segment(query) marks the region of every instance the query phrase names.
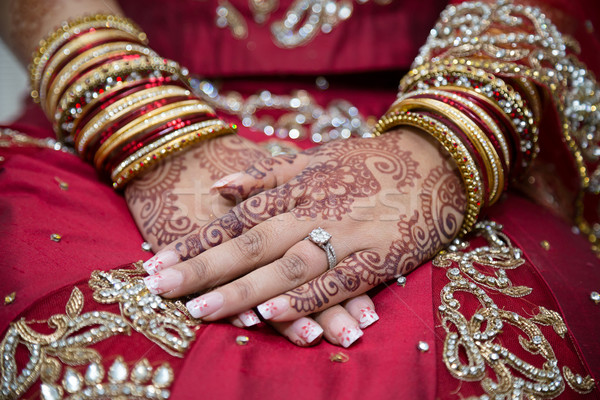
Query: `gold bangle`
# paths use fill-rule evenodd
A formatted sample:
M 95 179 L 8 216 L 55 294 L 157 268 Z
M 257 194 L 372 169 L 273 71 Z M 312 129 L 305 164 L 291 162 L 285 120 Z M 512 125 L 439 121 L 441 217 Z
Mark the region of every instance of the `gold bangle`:
M 469 232 L 476 223 L 483 204 L 483 187 L 479 170 L 469 151 L 459 138 L 446 126 L 440 122 L 430 117 L 409 111 L 417 107 L 410 105 L 405 105 L 388 113 L 378 121 L 374 129 L 374 135 L 378 136 L 395 127 L 403 125 L 409 125 L 423 130 L 435 138 L 455 161 L 460 173 L 464 185 L 467 201 L 464 219 L 459 232 L 459 236 L 463 236 Z
M 467 88 L 456 86 L 449 85 L 447 86 L 441 86 L 437 89 L 444 90 L 448 90 L 461 92 L 466 93 L 470 96 L 475 98 L 483 102 L 489 106 L 495 109 L 498 115 L 504 115 L 506 122 L 508 122 L 516 134 L 517 128 L 514 122 L 500 107 L 497 103 L 488 97 L 481 93 L 471 88 Z
M 479 127 L 464 114 L 458 110 L 440 101 L 433 99 L 423 99 L 407 98 L 403 103 L 417 106 L 437 112 L 457 125 L 475 147 L 480 154 L 487 172 L 489 194 L 488 201 L 488 205 L 492 205 L 497 201 L 501 194 L 504 186 L 504 178 L 502 165 L 499 157 L 489 140 Z
M 445 90 L 436 90 L 429 89 L 425 90 L 417 90 L 406 95 L 409 97 L 402 96 L 403 99 L 424 94 L 438 96 L 448 98 L 473 112 L 487 127 L 492 135 L 496 138 L 503 155 L 507 169 L 510 169 L 510 154 L 507 142 L 500 128 L 487 112 L 476 104 L 466 98 Z
M 38 49 L 34 55 L 32 62 L 29 67 L 31 84 L 32 90 L 31 95 L 33 99 L 37 101 L 40 89 L 39 85 L 42 74 L 47 62 L 56 51 L 75 35 L 83 31 L 93 28 L 112 28 L 127 32 L 135 36 L 142 44 L 147 44 L 147 36 L 139 27 L 129 20 L 120 16 L 98 14 L 93 16 L 86 16 L 78 18 L 70 22 L 63 22 L 60 28 L 48 34 L 44 39 L 40 40 Z
M 175 85 L 166 85 L 141 90 L 119 100 L 100 112 L 83 126 L 80 133 L 76 138 L 75 146 L 79 154 L 83 153 L 89 140 L 100 131 L 104 129 L 106 123 L 116 120 L 138 108 L 153 102 L 158 98 L 160 99 L 181 96 L 188 96 L 192 93 L 188 90 Z
M 117 77 L 135 72 L 139 72 L 151 70 L 158 72 L 166 72 L 176 76 L 180 75 L 185 76 L 186 72 L 181 70 L 178 64 L 172 61 L 167 61 L 161 58 L 153 58 L 149 59 L 143 56 L 138 59 L 114 61 L 90 72 L 76 82 L 68 88 L 60 101 L 60 105 L 54 115 L 54 129 L 60 139 L 66 134 L 70 134 L 78 119 L 85 114 L 87 109 L 92 108 L 112 91 L 111 89 L 120 85 L 134 84 L 136 82 L 117 82 Z M 104 94 L 94 97 L 92 96 L 89 102 L 83 107 L 78 110 L 75 106 L 79 97 L 85 96 L 88 91 L 101 85 L 103 85 Z M 73 116 L 73 126 L 65 126 L 65 122 L 67 115 Z M 112 86 L 105 86 L 108 80 L 112 80 Z
M 105 43 L 97 47 L 92 48 L 84 52 L 73 59 L 63 66 L 52 82 L 50 82 L 50 77 L 59 64 L 50 66 L 46 70 L 42 79 L 40 86 L 39 100 L 45 112 L 54 108 L 58 102 L 58 98 L 74 75 L 86 70 L 90 66 L 120 54 L 126 55 L 133 54 L 140 54 L 152 56 L 159 56 L 157 54 L 145 46 L 130 42 L 122 41 L 111 43 Z
M 180 138 L 176 139 L 161 146 L 149 153 L 144 157 L 133 162 L 131 167 L 116 175 L 112 185 L 116 189 L 120 189 L 128 182 L 135 177 L 151 168 L 160 161 L 175 153 L 188 149 L 189 147 L 214 137 L 231 133 L 235 133 L 235 126 L 230 126 L 219 120 L 215 125 L 192 132 Z
M 145 130 L 152 128 L 184 116 L 196 114 L 214 113 L 214 110 L 198 99 L 190 99 L 169 104 L 151 111 L 140 116 L 121 127 L 102 144 L 95 154 L 93 162 L 96 168 L 100 170 L 108 155 L 120 145 L 130 140 L 137 135 Z
M 225 126 L 225 123 L 217 118 L 215 118 L 186 126 L 161 137 L 138 150 L 120 163 L 111 171 L 111 179 L 114 181 L 116 177 L 121 175 L 123 171 L 129 169 L 139 160 L 145 159 L 148 154 L 168 143 L 173 141 L 183 136 L 200 130 L 206 128 L 213 128 L 216 126 Z

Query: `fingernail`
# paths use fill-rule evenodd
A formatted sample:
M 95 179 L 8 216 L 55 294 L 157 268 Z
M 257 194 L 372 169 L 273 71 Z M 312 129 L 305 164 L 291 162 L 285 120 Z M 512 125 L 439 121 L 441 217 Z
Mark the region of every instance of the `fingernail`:
M 158 253 L 148 260 L 144 262 L 143 267 L 148 273 L 148 274 L 153 275 L 162 270 L 166 268 L 170 268 L 179 262 L 179 258 L 175 252 L 171 250 L 166 250 Z
M 245 312 L 238 315 L 239 320 L 242 322 L 245 327 L 250 327 L 260 323 L 260 320 L 256 314 L 253 310 L 249 310 Z
M 223 295 L 218 292 L 211 292 L 190 301 L 186 304 L 187 309 L 194 318 L 201 318 L 211 314 L 215 312 L 220 309 L 223 305 L 224 301 Z
M 241 172 L 237 172 L 226 176 L 218 180 L 211 186 L 210 190 L 221 188 L 227 185 L 242 175 L 242 173 Z
M 323 332 L 323 330 L 319 325 L 307 318 L 300 318 L 292 324 L 292 331 L 302 340 L 307 344 L 311 343 L 321 336 Z
M 364 334 L 360 328 L 356 327 L 343 327 L 341 331 L 337 335 L 338 342 L 344 347 L 347 348 L 357 340 Z
M 369 326 L 380 319 L 379 318 L 378 314 L 370 307 L 366 307 L 361 309 L 360 308 L 360 313 L 361 313 L 359 321 L 360 328 L 363 329 Z
M 182 272 L 176 269 L 167 269 L 155 275 L 151 275 L 144 278 L 144 282 L 149 290 L 152 294 L 160 294 L 168 292 L 176 288 L 182 284 L 183 280 L 183 276 Z
M 289 302 L 286 298 L 278 297 L 268 301 L 257 306 L 257 309 L 264 319 L 268 320 L 278 316 L 282 314 L 289 309 Z

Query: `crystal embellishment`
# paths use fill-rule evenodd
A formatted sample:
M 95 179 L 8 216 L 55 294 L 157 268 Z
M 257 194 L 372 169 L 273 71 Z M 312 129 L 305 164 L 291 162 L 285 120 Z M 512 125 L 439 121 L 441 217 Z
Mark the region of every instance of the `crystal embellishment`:
M 86 384 L 91 385 L 96 384 L 101 382 L 104 376 L 104 371 L 103 367 L 99 364 L 93 361 L 88 367 L 86 371 L 85 378 Z
M 148 381 L 151 377 L 152 372 L 152 368 L 148 361 L 145 359 L 136 364 L 132 370 L 131 375 L 131 380 L 137 383 L 144 383 Z
M 331 238 L 331 235 L 323 229 L 319 227 L 310 232 L 309 237 L 312 242 L 316 244 L 323 245 L 327 243 Z
M 68 393 L 76 393 L 80 391 L 82 387 L 83 383 L 83 378 L 78 372 L 71 368 L 67 368 L 62 382 L 63 386 Z
M 108 374 L 110 382 L 116 383 L 120 383 L 126 380 L 128 375 L 128 371 L 127 367 L 123 361 L 123 357 L 118 357 L 112 365 L 109 370 Z

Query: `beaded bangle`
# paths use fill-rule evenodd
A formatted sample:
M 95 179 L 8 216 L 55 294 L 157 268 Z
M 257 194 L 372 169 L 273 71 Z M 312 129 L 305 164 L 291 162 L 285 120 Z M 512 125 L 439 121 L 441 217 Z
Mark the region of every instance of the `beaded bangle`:
M 466 98 L 457 95 L 451 92 L 440 90 L 433 90 L 429 89 L 412 92 L 408 94 L 409 98 L 423 95 L 427 95 L 443 100 L 448 100 L 454 102 L 464 108 L 459 111 L 472 117 L 466 113 L 470 113 L 480 121 L 470 118 L 479 126 L 492 142 L 492 144 L 497 143 L 494 147 L 499 150 L 503 157 L 501 159 L 505 167 L 505 171 L 509 171 L 510 165 L 510 153 L 508 145 L 505 138 L 497 124 L 487 112 L 476 104 Z
M 467 203 L 466 210 L 463 222 L 459 232 L 459 236 L 463 236 L 469 232 L 477 221 L 483 202 L 483 187 L 479 171 L 471 155 L 464 145 L 450 129 L 434 119 L 409 111 L 415 106 L 409 105 L 403 105 L 394 110 L 390 111 L 383 117 L 379 120 L 374 129 L 374 135 L 378 136 L 395 127 L 403 125 L 407 125 L 422 129 L 436 139 L 455 161 L 459 169 L 462 180 L 464 185 L 467 198 Z
M 145 158 L 150 152 L 176 139 L 181 136 L 212 126 L 218 125 L 223 122 L 217 119 L 212 119 L 193 124 L 182 128 L 162 137 L 147 145 L 142 147 L 131 154 L 125 156 L 118 160 L 114 160 L 114 164 L 111 168 L 111 179 L 115 180 L 116 176 L 120 174 L 135 162 L 136 160 Z
M 170 155 L 187 149 L 191 146 L 208 139 L 219 136 L 231 133 L 235 133 L 235 126 L 231 126 L 227 125 L 218 119 L 215 124 L 208 127 L 197 130 L 177 139 L 170 141 L 150 152 L 144 157 L 137 159 L 133 162 L 123 171 L 115 176 L 113 180 L 113 188 L 119 189 L 136 176 L 156 165 L 160 161 Z
M 96 47 L 100 44 L 120 41 L 135 42 L 135 37 L 129 33 L 113 29 L 101 29 L 88 32 L 78 37 L 67 43 L 57 51 L 55 55 L 48 61 L 41 78 L 38 90 L 41 98 L 49 79 L 53 76 L 55 71 L 60 71 L 68 61 L 78 56 L 84 51 L 92 47 Z
M 58 96 L 63 92 L 65 85 L 72 80 L 75 74 L 87 70 L 97 64 L 102 60 L 112 59 L 120 54 L 125 55 L 144 55 L 154 57 L 159 57 L 156 53 L 147 47 L 137 44 L 129 42 L 110 42 L 88 49 L 71 60 L 59 70 L 59 75 L 46 78 L 46 73 L 42 79 L 39 99 L 44 111 L 52 109 L 52 104 L 57 103 L 57 99 L 51 100 L 51 95 Z M 55 72 L 48 69 L 49 74 Z
M 96 72 L 91 74 L 89 82 L 85 82 L 85 78 L 72 86 L 74 89 L 67 92 L 60 101 L 60 105 L 57 110 L 54 116 L 55 126 L 55 131 L 63 133 L 71 133 L 72 127 L 66 126 L 64 122 L 71 122 L 79 118 L 86 110 L 86 105 L 91 107 L 92 103 L 97 103 L 103 101 L 110 91 L 116 86 L 127 80 L 121 77 L 130 73 L 137 74 L 138 79 L 142 79 L 141 72 L 147 72 L 159 74 L 165 72 L 171 75 L 173 79 L 177 79 L 179 74 L 186 75 L 185 71 L 182 72 L 176 63 L 161 59 L 156 59 L 148 60 L 142 58 L 131 61 L 116 61 Z M 71 120 L 67 121 L 68 118 L 72 118 Z
M 39 42 L 39 47 L 29 68 L 32 91 L 31 94 L 32 98 L 37 101 L 40 89 L 39 85 L 42 74 L 46 64 L 54 53 L 75 35 L 79 35 L 83 31 L 95 28 L 114 28 L 126 32 L 135 36 L 139 42 L 146 44 L 147 40 L 146 34 L 139 29 L 136 25 L 129 20 L 118 16 L 108 15 L 95 15 L 79 18 L 71 22 L 66 22 L 57 30 L 49 34 Z
M 190 92 L 186 89 L 177 86 L 167 85 L 140 90 L 115 102 L 90 119 L 81 129 L 81 134 L 76 135 L 76 148 L 79 153 L 83 152 L 90 138 L 100 130 L 105 129 L 105 124 L 109 122 L 117 120 L 132 111 L 132 109 L 141 107 L 154 101 L 158 98 L 168 98 L 182 96 L 189 96 Z
M 210 113 L 214 114 L 214 110 L 197 99 L 193 99 L 170 104 L 142 115 L 122 127 L 105 141 L 96 152 L 93 163 L 99 170 L 108 153 L 112 151 L 120 142 L 125 141 L 138 134 L 143 130 L 150 128 L 184 116 L 199 113 Z
M 504 175 L 499 157 L 486 135 L 481 130 L 481 129 L 460 111 L 440 101 L 433 99 L 417 99 L 411 98 L 404 101 L 402 104 L 409 104 L 431 110 L 448 118 L 460 128 L 463 133 L 467 135 L 483 159 L 484 165 L 488 173 L 488 184 L 489 192 L 488 205 L 491 205 L 497 201 L 501 193 L 504 186 Z
M 521 95 L 504 81 L 485 71 L 468 65 L 454 65 L 458 63 L 431 64 L 425 64 L 409 72 L 407 76 L 401 81 L 400 90 L 406 92 L 415 86 L 419 89 L 427 89 L 431 86 L 441 87 L 450 85 L 461 86 L 480 92 L 501 106 L 507 115 L 514 115 L 513 120 L 518 132 L 520 149 L 523 154 L 523 159 L 521 165 L 515 167 L 523 168 L 527 167 L 534 157 L 536 152 L 535 148 L 537 143 L 537 129 L 532 112 L 525 103 Z M 431 81 L 430 85 L 427 81 Z

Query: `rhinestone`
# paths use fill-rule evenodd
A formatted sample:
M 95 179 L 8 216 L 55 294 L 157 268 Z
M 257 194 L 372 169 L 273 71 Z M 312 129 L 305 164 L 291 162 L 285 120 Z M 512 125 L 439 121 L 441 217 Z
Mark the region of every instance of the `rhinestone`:
M 104 374 L 104 370 L 103 370 L 102 366 L 95 362 L 92 362 L 88 367 L 86 371 L 85 378 L 86 383 L 91 385 L 92 384 L 96 384 L 100 383 L 103 378 Z
M 109 379 L 111 382 L 118 383 L 124 382 L 127 378 L 128 372 L 127 367 L 123 361 L 122 357 L 118 357 L 115 361 L 111 366 L 109 370 Z
M 165 363 L 158 368 L 155 372 L 152 381 L 154 385 L 160 388 L 168 387 L 174 379 L 174 375 L 172 370 L 170 366 Z
M 144 251 L 148 251 L 148 252 L 152 251 L 152 247 L 150 243 L 146 242 L 143 242 L 141 246 Z
M 12 304 L 15 301 L 16 297 L 16 292 L 12 292 L 4 297 L 4 306 Z
M 250 337 L 241 335 L 236 337 L 236 343 L 239 345 L 244 346 L 242 345 L 247 345 L 249 341 L 249 338 Z
M 404 287 L 406 284 L 407 280 L 405 276 L 401 276 L 397 278 L 397 285 Z
M 590 293 L 590 299 L 596 304 L 600 304 L 600 293 L 594 291 Z
M 51 234 L 50 238 L 52 241 L 59 242 L 61 241 L 62 237 L 60 234 L 52 233 L 54 234 Z
M 544 240 L 540 242 L 540 246 L 545 250 L 549 250 L 550 248 L 550 243 L 546 240 Z
M 41 386 L 41 398 L 44 400 L 58 400 L 62 398 L 61 394 L 56 386 L 54 385 L 43 383 Z
M 429 345 L 427 342 L 423 341 L 419 341 L 417 346 L 418 350 L 422 352 L 426 352 L 429 351 L 430 346 Z
M 79 373 L 71 368 L 67 368 L 63 378 L 62 384 L 66 391 L 70 393 L 75 393 L 80 391 L 82 387 L 83 383 L 83 379 Z

